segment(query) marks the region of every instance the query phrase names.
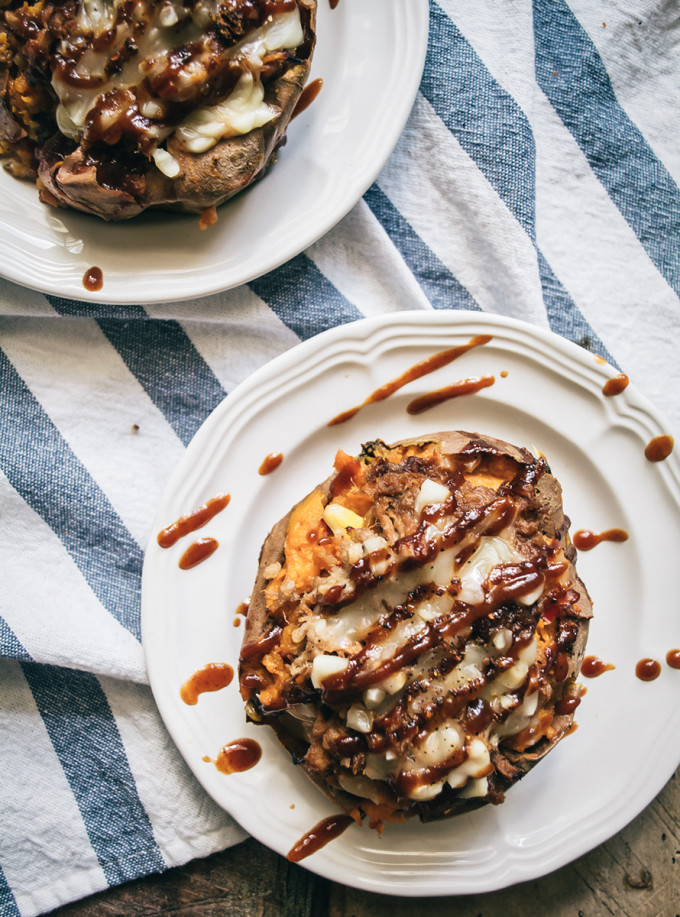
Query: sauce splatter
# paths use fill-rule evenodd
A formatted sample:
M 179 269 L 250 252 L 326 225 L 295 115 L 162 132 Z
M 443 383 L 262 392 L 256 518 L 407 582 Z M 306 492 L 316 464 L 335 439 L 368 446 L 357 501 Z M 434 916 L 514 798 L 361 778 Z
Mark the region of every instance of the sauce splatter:
M 222 748 L 214 762 L 216 768 L 223 773 L 228 774 L 244 772 L 252 768 L 259 762 L 262 752 L 260 745 L 254 739 L 242 738 L 228 743 Z
M 565 715 L 573 713 L 581 703 L 581 697 L 573 695 L 567 695 L 558 702 L 555 706 L 555 713 L 559 715 Z
M 447 365 L 473 348 L 486 344 L 492 339 L 492 335 L 479 335 L 472 338 L 465 344 L 439 352 L 413 365 L 405 372 L 377 389 L 358 405 L 341 413 L 328 422 L 328 426 L 334 426 L 347 421 L 354 417 L 363 407 L 376 402 L 384 400 L 408 383 Z
M 659 462 L 664 460 L 671 454 L 674 444 L 673 436 L 663 434 L 655 437 L 647 444 L 645 451 L 645 457 L 652 462 Z
M 249 609 L 249 605 L 248 602 L 241 602 L 235 611 L 235 616 L 233 622 L 233 627 L 239 627 L 241 624 L 241 618 L 247 617 Z
M 609 663 L 606 663 L 601 659 L 593 655 L 589 655 L 584 658 L 581 668 L 581 673 L 584 677 L 591 678 L 598 677 L 607 671 L 614 670 L 615 666 Z
M 424 412 L 448 400 L 464 395 L 473 394 L 494 384 L 495 380 L 494 376 L 484 376 L 484 377 L 464 379 L 451 385 L 426 394 L 411 401 L 407 407 L 407 414 L 416 415 Z
M 602 391 L 605 396 L 614 396 L 623 392 L 629 383 L 629 377 L 625 374 L 621 373 L 616 376 L 606 381 L 602 387 Z
M 283 454 L 278 452 L 268 454 L 262 462 L 258 470 L 259 474 L 264 476 L 270 474 L 280 466 L 283 460 Z
M 219 544 L 216 539 L 208 537 L 200 539 L 192 543 L 184 552 L 180 558 L 178 564 L 182 570 L 187 570 L 196 566 L 201 563 L 213 554 L 217 549 Z
M 256 658 L 261 658 L 280 642 L 282 630 L 281 626 L 275 625 L 266 635 L 252 642 L 241 645 L 240 661 L 245 661 Z
M 676 669 L 680 669 L 680 649 L 670 649 L 666 655 L 666 662 L 669 667 Z
M 354 821 L 350 815 L 338 814 L 324 819 L 302 837 L 291 849 L 287 855 L 287 859 L 292 862 L 298 862 L 316 852 L 345 831 Z
M 227 663 L 208 663 L 193 673 L 181 687 L 180 692 L 181 699 L 188 705 L 196 705 L 201 694 L 207 692 L 215 692 L 229 685 L 233 681 L 234 669 Z
M 637 678 L 644 681 L 652 681 L 659 677 L 661 670 L 661 665 L 657 660 L 650 658 L 643 658 L 636 663 L 635 673 Z
M 581 551 L 589 551 L 604 541 L 620 543 L 626 542 L 630 536 L 624 529 L 614 528 L 600 532 L 595 532 L 585 529 L 580 529 L 574 533 L 572 540 L 575 547 Z
M 92 292 L 101 290 L 103 286 L 103 274 L 102 269 L 96 266 L 92 266 L 83 274 L 82 282 L 85 289 Z
M 304 87 L 293 112 L 291 120 L 295 118 L 311 105 L 318 95 L 323 85 L 323 78 L 316 78 L 309 83 Z
M 222 494 L 210 499 L 204 504 L 184 515 L 162 530 L 157 536 L 157 541 L 160 547 L 165 548 L 171 547 L 181 538 L 205 525 L 229 504 L 230 494 Z

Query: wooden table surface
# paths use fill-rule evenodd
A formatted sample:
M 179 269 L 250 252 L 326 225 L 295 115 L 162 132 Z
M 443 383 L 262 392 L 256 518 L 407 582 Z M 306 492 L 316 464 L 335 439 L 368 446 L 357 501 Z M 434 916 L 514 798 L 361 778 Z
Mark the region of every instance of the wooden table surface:
M 428 917 L 614 917 L 680 917 L 680 769 L 651 805 L 615 837 L 572 863 L 543 878 L 489 894 L 428 899 L 400 898 L 357 891 L 318 877 L 274 853 L 251 839 L 226 851 L 146 879 L 135 881 L 51 912 L 59 917 L 148 917 L 170 913 L 176 917 L 336 917 L 420 917 L 426 912 Z

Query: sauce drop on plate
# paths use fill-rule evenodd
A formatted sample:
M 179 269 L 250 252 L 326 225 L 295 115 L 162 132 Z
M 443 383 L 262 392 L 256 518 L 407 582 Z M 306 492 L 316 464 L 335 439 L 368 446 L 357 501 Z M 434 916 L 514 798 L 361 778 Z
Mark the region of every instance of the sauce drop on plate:
M 230 501 L 230 494 L 223 494 L 213 498 L 180 518 L 162 530 L 157 536 L 157 541 L 160 547 L 165 548 L 171 547 L 181 538 L 207 524 L 210 520 L 227 506 Z
M 680 649 L 670 649 L 666 655 L 666 662 L 669 667 L 676 669 L 680 669 Z
M 600 532 L 595 532 L 585 529 L 580 529 L 573 534 L 572 538 L 573 544 L 578 550 L 583 551 L 591 550 L 602 542 L 606 541 L 622 543 L 628 540 L 629 536 L 627 532 L 622 529 L 614 528 Z
M 671 454 L 674 445 L 674 441 L 672 436 L 664 434 L 654 437 L 647 445 L 645 449 L 645 457 L 652 462 L 659 462 L 664 460 Z
M 643 658 L 636 663 L 635 673 L 638 679 L 645 681 L 652 681 L 659 677 L 661 670 L 661 665 L 657 660 L 650 658 Z
M 593 655 L 584 657 L 581 668 L 581 673 L 584 677 L 591 678 L 598 677 L 605 672 L 616 669 L 614 664 L 606 663 L 601 659 Z
M 183 553 L 178 563 L 179 567 L 183 570 L 191 569 L 204 561 L 216 551 L 219 545 L 218 541 L 213 538 L 203 538 L 192 543 Z
M 103 285 L 103 274 L 102 269 L 96 266 L 91 266 L 84 274 L 82 280 L 83 286 L 89 291 L 93 292 L 102 289 Z
M 337 814 L 324 819 L 297 841 L 287 855 L 287 859 L 292 862 L 298 862 L 316 852 L 341 834 L 355 821 L 351 816 L 343 814 Z
M 231 665 L 224 663 L 208 663 L 193 673 L 182 686 L 180 690 L 181 699 L 188 705 L 196 705 L 201 693 L 217 691 L 229 685 L 233 679 L 234 671 Z
M 323 78 L 316 78 L 309 83 L 304 87 L 292 114 L 291 121 L 309 107 L 318 95 L 323 85 Z
M 252 768 L 259 762 L 262 752 L 260 745 L 254 739 L 242 738 L 228 743 L 222 748 L 214 762 L 217 769 L 221 772 L 227 774 L 243 772 Z
M 271 453 L 264 458 L 257 472 L 261 475 L 268 475 L 279 467 L 283 460 L 283 454 L 279 452 Z

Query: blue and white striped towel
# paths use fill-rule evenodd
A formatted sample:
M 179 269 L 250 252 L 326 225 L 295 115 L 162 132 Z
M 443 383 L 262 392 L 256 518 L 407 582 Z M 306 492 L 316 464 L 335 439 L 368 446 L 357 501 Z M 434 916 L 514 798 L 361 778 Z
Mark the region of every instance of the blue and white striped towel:
M 675 438 L 680 434 L 680 8 L 664 0 L 431 0 L 429 52 L 415 108 L 396 150 L 373 186 L 338 227 L 288 264 L 238 290 L 197 301 L 143 307 L 87 305 L 27 291 L 0 280 L 0 875 L 0 914 L 25 916 L 236 843 L 244 834 L 196 785 L 163 729 L 147 684 L 140 639 L 139 600 L 143 550 L 164 484 L 198 426 L 226 394 L 255 369 L 300 340 L 345 321 L 402 309 L 476 309 L 523 318 L 589 347 L 621 367 L 667 418 Z

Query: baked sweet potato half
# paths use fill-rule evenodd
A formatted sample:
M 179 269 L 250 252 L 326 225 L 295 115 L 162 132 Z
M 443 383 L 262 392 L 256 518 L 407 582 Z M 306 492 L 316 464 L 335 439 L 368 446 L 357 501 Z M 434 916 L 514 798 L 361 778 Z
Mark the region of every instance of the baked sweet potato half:
M 428 821 L 504 800 L 504 794 L 570 731 L 582 691 L 577 682 L 592 610 L 586 588 L 577 575 L 559 485 L 543 458 L 489 436 L 447 431 L 389 446 L 380 441 L 366 443 L 357 458 L 338 452 L 334 473 L 276 524 L 264 542 L 250 603 L 240 661 L 240 687 L 250 721 L 271 726 L 294 760 L 342 810 L 377 827 L 415 815 Z
M 257 180 L 274 161 L 309 73 L 315 38 L 316 0 L 35 0 L 12 0 L 0 13 L 0 151 L 7 169 L 17 177 L 36 180 L 42 201 L 81 210 L 109 220 L 124 220 L 150 208 L 200 212 L 219 205 Z

